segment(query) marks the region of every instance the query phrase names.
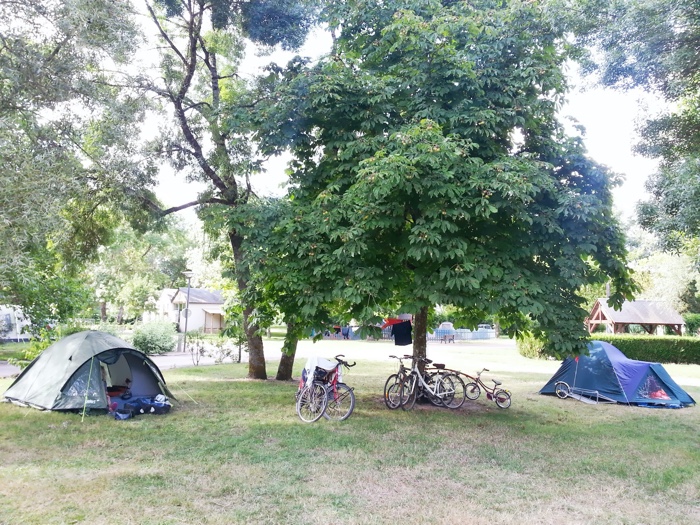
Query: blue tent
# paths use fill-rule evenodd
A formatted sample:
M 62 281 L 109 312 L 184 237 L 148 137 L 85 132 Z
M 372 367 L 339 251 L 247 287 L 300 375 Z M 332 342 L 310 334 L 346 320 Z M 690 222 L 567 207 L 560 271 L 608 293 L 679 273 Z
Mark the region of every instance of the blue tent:
M 600 341 L 591 341 L 588 346 L 589 354 L 563 360 L 561 367 L 540 391 L 541 394 L 555 394 L 561 397 L 573 397 L 583 401 L 614 402 L 632 405 L 651 407 L 680 408 L 694 405 L 695 401 L 670 376 L 661 364 L 628 359 L 620 350 L 608 343 Z

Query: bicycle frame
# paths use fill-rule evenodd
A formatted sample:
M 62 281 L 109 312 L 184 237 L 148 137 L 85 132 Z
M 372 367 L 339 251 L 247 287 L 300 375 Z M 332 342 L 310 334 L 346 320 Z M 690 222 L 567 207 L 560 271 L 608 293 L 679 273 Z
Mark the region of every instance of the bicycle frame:
M 399 360 L 399 367 L 398 372 L 390 375 L 387 379 L 384 386 L 384 401 L 387 407 L 391 410 L 398 409 L 401 405 L 401 393 L 403 389 L 403 385 L 406 381 L 410 372 L 410 368 L 405 366 L 403 362 L 404 359 L 412 359 L 412 356 L 406 355 L 402 357 L 391 355 L 388 357 Z
M 475 377 L 464 374 L 470 381 L 466 386 L 467 396 L 470 400 L 476 400 L 480 395 L 481 388 L 485 391 L 487 399 L 496 403 L 499 408 L 506 408 L 510 407 L 511 401 L 511 395 L 509 391 L 501 387 L 502 383 L 492 378 L 493 387 L 487 386 L 481 378 L 482 373 L 490 370 L 483 368 Z
M 434 388 L 424 381 L 423 375 L 425 372 L 421 373 L 418 365 L 421 361 L 427 364 L 433 363 L 430 359 L 423 358 L 413 359 L 413 362 L 409 374 L 404 383 L 408 382 L 408 391 L 405 396 L 406 400 L 413 400 L 413 404 L 417 395 L 417 386 L 420 385 L 422 389 L 434 398 L 441 401 L 447 396 L 454 393 L 454 391 L 450 392 L 446 390 L 439 392 L 438 385 L 443 385 L 442 381 L 435 384 Z M 405 408 L 406 404 L 403 400 L 405 395 L 402 392 L 402 408 Z
M 342 383 L 342 362 L 338 362 L 335 366 L 333 370 L 329 371 L 326 377 L 325 385 L 333 394 L 335 400 L 337 400 L 338 395 L 337 391 L 337 387 L 338 383 Z
M 406 355 L 399 357 L 392 355 L 388 357 L 399 360 L 399 369 L 397 374 L 401 380 L 405 380 L 410 373 L 412 368 L 404 366 L 403 361 L 405 359 L 412 359 L 412 356 Z

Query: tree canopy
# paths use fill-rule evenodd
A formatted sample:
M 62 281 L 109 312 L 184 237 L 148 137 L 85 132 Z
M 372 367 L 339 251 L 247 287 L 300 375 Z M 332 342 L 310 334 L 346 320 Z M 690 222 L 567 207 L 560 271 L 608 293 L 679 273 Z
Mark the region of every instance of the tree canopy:
M 602 84 L 621 89 L 642 87 L 658 95 L 668 106 L 658 114 L 649 114 L 640 129 L 641 141 L 636 148 L 641 154 L 661 159 L 660 170 L 648 180 L 647 185 L 651 198 L 638 206 L 640 225 L 659 234 L 665 249 L 683 249 L 689 238 L 697 239 L 700 235 L 700 209 L 697 205 L 700 187 L 700 82 L 697 72 L 700 67 L 700 6 L 695 0 L 618 0 L 611 2 L 599 0 L 553 0 L 554 12 L 563 20 L 568 20 L 568 26 L 576 36 L 576 42 L 590 51 L 583 57 L 584 71 L 595 72 Z
M 395 0 L 379 3 L 360 1 L 332 2 L 325 14 L 336 37 L 331 54 L 314 66 L 297 60 L 285 70 L 273 69 L 267 80 L 277 91 L 276 103 L 267 108 L 259 137 L 267 149 L 289 145 L 294 155 L 291 168 L 293 214 L 282 229 L 288 240 L 286 257 L 279 259 L 290 268 L 285 285 L 294 291 L 303 314 L 310 316 L 330 301 L 341 301 L 349 316 L 368 321 L 389 305 L 402 311 L 424 313 L 435 304 L 453 304 L 469 314 L 474 323 L 493 313 L 505 324 L 523 328 L 527 319 L 537 320 L 553 352 L 566 353 L 581 348 L 586 336 L 578 287 L 611 279 L 617 303 L 634 290 L 625 263 L 624 237 L 612 213 L 610 187 L 616 180 L 601 166 L 587 158 L 580 138 L 566 136 L 554 113 L 567 88 L 561 66 L 566 58 L 563 39 L 535 4 L 519 2 L 444 2 L 436 0 Z
M 120 89 L 115 75 L 116 65 L 126 64 L 140 41 L 129 3 L 100 0 L 29 0 L 24 2 L 0 2 L 0 180 L 0 300 L 20 305 L 27 311 L 37 308 L 38 297 L 49 303 L 56 290 L 47 286 L 52 280 L 69 279 L 107 241 L 114 226 L 125 218 L 136 223 L 143 217 L 142 202 L 134 190 L 152 183 L 153 167 L 135 154 L 133 138 L 138 137 L 138 122 L 145 108 L 140 94 Z M 53 315 L 64 313 L 64 308 L 57 308 Z

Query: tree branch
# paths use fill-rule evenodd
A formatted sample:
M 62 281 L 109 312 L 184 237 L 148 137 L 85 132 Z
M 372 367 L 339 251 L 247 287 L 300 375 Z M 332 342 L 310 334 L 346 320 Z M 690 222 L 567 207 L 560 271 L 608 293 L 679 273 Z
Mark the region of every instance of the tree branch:
M 149 2 L 146 2 L 147 11 L 148 10 L 152 20 L 156 26 L 161 36 L 167 43 L 171 50 L 179 57 L 183 64 L 188 64 L 185 58 L 177 47 L 170 38 L 161 25 L 157 17 L 153 8 Z
M 159 213 L 162 217 L 194 206 L 205 204 L 219 204 L 227 206 L 230 206 L 230 202 L 224 199 L 216 198 L 212 197 L 206 199 L 194 201 L 177 206 L 168 208 L 164 210 L 160 210 Z

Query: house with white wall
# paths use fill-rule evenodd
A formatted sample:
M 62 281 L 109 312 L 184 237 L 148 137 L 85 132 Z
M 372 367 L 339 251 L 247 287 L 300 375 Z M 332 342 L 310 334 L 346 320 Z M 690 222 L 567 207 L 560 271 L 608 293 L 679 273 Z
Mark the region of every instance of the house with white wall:
M 219 333 L 225 326 L 223 309 L 224 301 L 220 292 L 197 288 L 189 288 L 189 309 L 190 313 L 185 323 L 186 315 L 185 311 L 187 303 L 188 287 L 174 289 L 164 289 L 156 302 L 155 311 L 144 314 L 144 321 L 162 320 L 171 322 L 177 325 L 179 332 L 184 332 L 186 323 L 188 332 L 201 330 L 205 333 L 214 334 Z

